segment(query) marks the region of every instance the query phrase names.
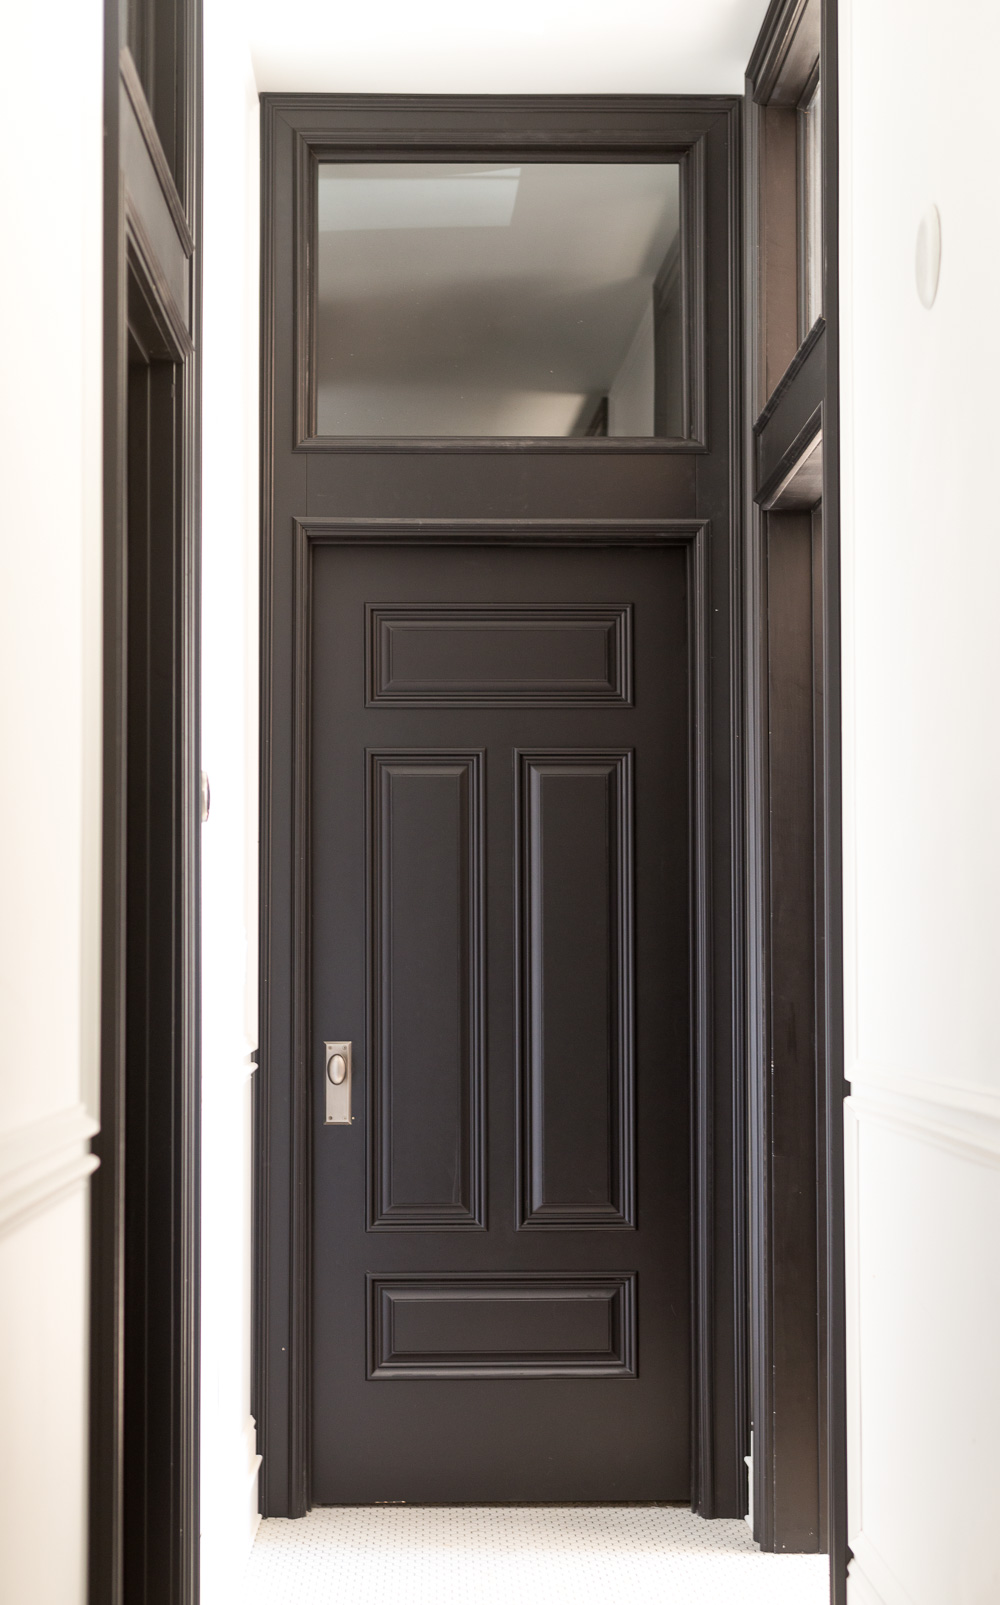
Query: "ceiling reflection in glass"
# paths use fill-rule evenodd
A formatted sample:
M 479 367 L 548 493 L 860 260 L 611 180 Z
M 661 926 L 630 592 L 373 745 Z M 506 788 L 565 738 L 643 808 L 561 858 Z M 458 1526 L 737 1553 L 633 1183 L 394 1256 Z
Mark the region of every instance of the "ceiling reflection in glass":
M 679 236 L 679 169 L 668 163 L 325 163 L 319 167 L 316 350 L 317 432 L 330 436 L 481 437 L 681 436 L 683 428 L 683 340 Z

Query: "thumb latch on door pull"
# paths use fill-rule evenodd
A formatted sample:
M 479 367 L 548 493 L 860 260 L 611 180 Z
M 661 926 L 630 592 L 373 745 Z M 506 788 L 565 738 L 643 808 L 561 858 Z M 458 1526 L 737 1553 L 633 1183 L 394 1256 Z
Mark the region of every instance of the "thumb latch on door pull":
M 326 1124 L 350 1124 L 352 1120 L 351 1109 L 351 1087 L 352 1043 L 343 1041 L 325 1041 L 325 1054 Z

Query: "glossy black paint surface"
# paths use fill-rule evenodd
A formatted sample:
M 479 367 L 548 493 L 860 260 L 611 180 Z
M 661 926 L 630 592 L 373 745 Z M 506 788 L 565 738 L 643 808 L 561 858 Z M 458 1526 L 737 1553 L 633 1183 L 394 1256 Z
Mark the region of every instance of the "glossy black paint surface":
M 681 547 L 634 551 L 433 549 L 314 550 L 311 588 L 309 869 L 313 1109 L 323 1108 L 323 1038 L 353 1040 L 355 1120 L 350 1128 L 313 1125 L 313 1500 L 323 1503 L 687 1498 L 690 1478 L 689 1294 L 690 880 L 690 685 L 686 551 Z M 461 695 L 484 679 L 475 634 L 466 634 L 450 698 L 429 707 L 366 706 L 366 609 L 383 602 L 445 611 L 457 604 L 518 604 L 595 606 L 624 601 L 634 609 L 635 705 L 552 706 L 546 663 L 521 663 L 517 706 L 493 708 Z M 390 1368 L 373 1360 L 371 1278 L 422 1277 L 426 1298 L 395 1305 L 398 1354 Z M 631 1278 L 634 1332 L 623 1355 L 601 1287 L 574 1296 L 562 1283 L 574 1274 Z

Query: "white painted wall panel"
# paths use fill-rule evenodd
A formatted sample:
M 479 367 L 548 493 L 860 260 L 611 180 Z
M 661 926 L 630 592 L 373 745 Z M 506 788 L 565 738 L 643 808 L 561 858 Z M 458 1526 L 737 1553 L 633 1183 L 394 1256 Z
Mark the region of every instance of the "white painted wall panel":
M 995 305 L 1000 246 L 992 78 L 1000 41 L 1000 11 L 979 0 L 962 0 L 945 14 L 936 0 L 917 0 L 902 27 L 896 0 L 852 0 L 845 21 L 846 130 L 851 149 L 845 173 L 845 292 L 850 296 L 846 382 L 850 455 L 847 506 L 851 568 L 847 593 L 854 688 L 850 740 L 854 873 L 852 1052 L 877 1071 L 984 1090 L 1000 1097 L 1000 1012 L 991 1006 L 1000 956 L 1000 928 L 995 915 L 1000 878 L 1000 832 L 995 828 L 1000 762 L 995 690 L 1000 680 L 1000 635 L 996 611 L 1000 566 L 995 476 L 1000 398 L 996 382 L 1000 337 Z M 938 204 L 944 230 L 939 299 L 928 313 L 916 297 L 914 255 L 918 221 L 928 204 Z
M 1000 1554 L 995 1537 L 1000 1480 L 997 1473 L 996 1430 L 1000 1415 L 1000 1371 L 996 1364 L 997 1311 L 1000 1307 L 1000 1258 L 989 1240 L 1000 1217 L 1000 1150 L 990 1162 L 941 1143 L 935 1133 L 910 1127 L 894 1107 L 859 1102 L 849 1119 L 852 1389 L 851 1542 L 860 1569 L 885 1605 L 990 1605 L 1000 1598 Z
M 100 728 L 101 218 L 102 14 L 100 0 L 58 0 L 46 16 L 26 5 L 6 9 L 0 33 L 8 73 L 0 103 L 0 189 L 7 226 L 0 261 L 0 754 L 4 772 L 0 793 L 0 1016 L 4 1023 L 4 1051 L 0 1058 L 0 1127 L 8 1130 L 79 1101 L 82 1076 L 88 1103 L 96 1103 Z
M 231 0 L 205 0 L 205 129 L 203 283 L 203 609 L 202 720 L 203 764 L 211 781 L 211 815 L 202 832 L 203 1005 L 202 1596 L 205 1605 L 228 1601 L 246 1562 L 257 1524 L 257 1452 L 250 1400 L 251 1195 L 252 1053 L 256 1045 L 257 683 L 259 240 L 259 105 L 239 7 Z
M 78 1605 L 85 1598 L 87 1298 L 87 1152 L 98 1095 L 101 692 L 101 298 L 103 7 L 100 0 L 57 0 L 49 7 L 7 6 L 0 22 L 0 44 L 6 69 L 0 105 L 0 181 L 5 229 L 0 265 L 0 949 L 0 1419 L 0 1599 L 34 1605 Z
M 85 1599 L 86 1532 L 85 1466 L 86 1456 L 86 1415 L 83 1407 L 87 1373 L 87 1200 L 82 1184 L 58 1200 L 17 1222 L 17 1228 L 0 1236 L 0 1285 L 3 1289 L 3 1318 L 0 1322 L 0 1409 L 3 1425 L 3 1452 L 0 1456 L 0 1596 L 11 1605 L 72 1605 Z
M 1000 330 L 993 309 L 1000 251 L 992 80 L 1000 49 L 1000 12 L 984 0 L 916 0 L 903 15 L 894 0 L 841 0 L 844 472 L 845 851 L 848 1122 L 850 1484 L 853 1605 L 986 1605 L 1000 1597 L 994 1530 L 1000 1495 L 1000 1400 L 993 1339 L 1000 1319 L 1000 1033 L 996 1003 L 1000 956 L 1000 839 L 996 813 L 1000 784 L 1000 627 L 1000 529 L 995 490 Z M 920 217 L 932 203 L 941 212 L 943 251 L 938 301 L 927 311 L 915 292 L 915 243 Z

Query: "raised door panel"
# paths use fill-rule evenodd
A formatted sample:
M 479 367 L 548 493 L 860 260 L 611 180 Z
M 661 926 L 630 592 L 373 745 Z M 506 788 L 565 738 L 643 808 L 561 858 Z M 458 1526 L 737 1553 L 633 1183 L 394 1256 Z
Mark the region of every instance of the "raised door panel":
M 457 1274 L 369 1277 L 369 1377 L 374 1380 L 464 1377 L 616 1377 L 635 1377 L 635 1275 L 631 1273 L 526 1272 L 510 1276 Z
M 518 893 L 519 1227 L 526 1228 L 628 1227 L 634 1225 L 632 752 L 520 751 L 515 760 L 518 768 L 516 845 Z
M 369 1172 L 371 1229 L 473 1229 L 484 1226 L 483 1108 L 482 753 L 409 752 L 369 753 L 370 976 L 372 1064 Z
M 578 706 L 631 705 L 632 695 L 632 607 L 628 604 L 481 604 L 371 605 L 366 609 L 368 706 Z

